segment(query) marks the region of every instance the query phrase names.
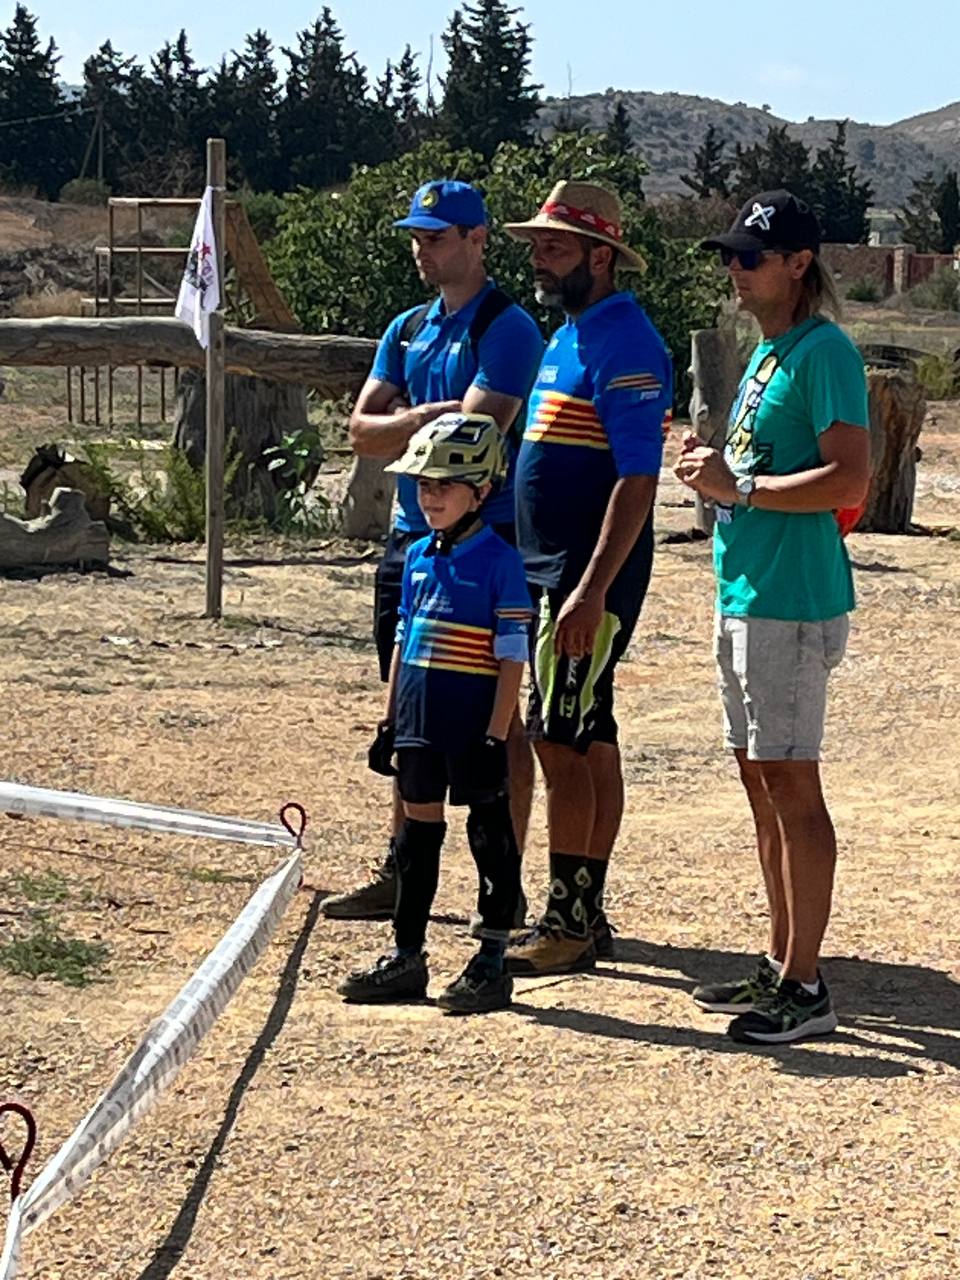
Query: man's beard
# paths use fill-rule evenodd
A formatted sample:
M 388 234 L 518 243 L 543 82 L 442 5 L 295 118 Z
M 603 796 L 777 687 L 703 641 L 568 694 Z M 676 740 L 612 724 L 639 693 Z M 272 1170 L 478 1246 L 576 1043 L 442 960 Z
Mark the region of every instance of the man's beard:
M 593 279 L 586 255 L 583 260 L 565 276 L 557 276 L 552 273 L 544 273 L 544 278 L 535 282 L 535 297 L 540 304 L 552 307 L 562 307 L 565 311 L 574 312 L 582 310 L 588 299 L 593 285 Z

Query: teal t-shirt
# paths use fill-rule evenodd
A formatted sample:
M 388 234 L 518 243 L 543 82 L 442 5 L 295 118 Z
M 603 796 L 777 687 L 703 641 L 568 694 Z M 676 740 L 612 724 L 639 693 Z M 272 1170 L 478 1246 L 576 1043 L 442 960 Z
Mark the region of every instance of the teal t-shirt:
M 864 364 L 856 347 L 837 325 L 813 316 L 786 333 L 760 343 L 751 357 L 732 409 L 725 444 L 725 459 L 737 476 L 793 474 L 822 465 L 817 438 L 836 421 L 867 427 L 869 422 Z M 850 611 L 854 606 L 852 574 L 847 553 L 833 513 L 787 513 L 742 506 L 718 507 L 713 557 L 718 581 L 718 606 L 721 614 L 798 621 L 819 621 Z

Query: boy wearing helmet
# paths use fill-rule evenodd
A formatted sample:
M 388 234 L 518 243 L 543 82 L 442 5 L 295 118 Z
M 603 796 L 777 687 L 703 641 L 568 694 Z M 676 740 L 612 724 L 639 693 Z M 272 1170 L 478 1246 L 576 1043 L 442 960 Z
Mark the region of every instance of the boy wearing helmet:
M 347 1000 L 361 1002 L 423 999 L 429 982 L 424 945 L 428 917 L 438 883 L 440 854 L 445 832 L 443 801 L 468 807 L 467 835 L 479 875 L 480 950 L 437 1000 L 445 1012 L 470 1013 L 505 1007 L 510 1001 L 513 981 L 504 972 L 503 957 L 520 891 L 520 858 L 508 805 L 506 738 L 516 708 L 527 651 L 532 609 L 520 555 L 479 518 L 480 505 L 506 470 L 502 439 L 493 417 L 448 412 L 414 433 L 403 456 L 386 469 L 415 479 L 420 506 L 431 533 L 408 548 L 385 716 L 370 750 L 370 768 L 397 777 L 405 817 L 395 843 L 399 888 L 394 920 L 395 948 L 369 968 L 350 974 L 337 989 Z

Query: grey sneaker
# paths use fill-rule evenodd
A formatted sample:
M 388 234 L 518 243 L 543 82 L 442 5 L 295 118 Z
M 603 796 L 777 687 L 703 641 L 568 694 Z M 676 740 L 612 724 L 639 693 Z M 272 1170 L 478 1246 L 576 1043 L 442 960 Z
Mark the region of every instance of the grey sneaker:
M 703 984 L 696 987 L 692 994 L 693 1001 L 703 1010 L 714 1013 L 742 1013 L 750 1010 L 769 997 L 776 987 L 778 976 L 764 955 L 760 955 L 755 973 L 747 977 L 727 983 Z
M 730 1023 L 727 1033 L 733 1040 L 742 1043 L 777 1045 L 794 1042 L 814 1036 L 829 1034 L 836 1029 L 838 1022 L 827 987 L 819 975 L 817 993 L 809 993 L 800 982 L 782 978 L 765 999 Z
M 392 953 L 382 956 L 369 968 L 351 973 L 338 985 L 337 991 L 346 1001 L 361 1003 L 384 1003 L 394 1001 L 425 999 L 429 977 L 426 962 L 426 954 L 422 952 L 413 956 L 405 956 Z
M 472 958 L 460 976 L 445 989 L 437 999 L 437 1004 L 445 1013 L 460 1014 L 472 1014 L 492 1011 L 509 1006 L 512 997 L 513 983 L 511 977 L 487 961 L 483 956 L 477 955 Z
M 395 909 L 398 887 L 395 859 L 391 850 L 370 882 L 353 890 L 326 898 L 321 905 L 321 911 L 326 918 L 352 920 L 379 920 L 392 918 Z

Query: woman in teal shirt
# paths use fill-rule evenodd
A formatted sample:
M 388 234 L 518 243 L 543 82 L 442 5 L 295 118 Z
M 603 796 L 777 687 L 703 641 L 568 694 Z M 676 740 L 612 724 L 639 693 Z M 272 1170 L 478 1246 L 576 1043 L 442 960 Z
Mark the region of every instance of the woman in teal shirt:
M 759 855 L 770 908 L 770 938 L 754 973 L 733 982 L 697 987 L 693 997 L 704 1010 L 736 1014 L 728 1033 L 739 1042 L 780 1044 L 835 1030 L 837 1019 L 817 962 L 830 911 L 837 842 L 821 789 L 819 762 L 829 672 L 843 657 L 854 596 L 850 565 L 834 512 L 861 504 L 869 483 L 869 440 L 866 387 L 862 357 L 844 333 L 822 313 L 839 310 L 831 278 L 819 260 L 820 230 L 814 213 L 790 191 L 762 192 L 745 203 L 729 231 L 702 244 L 718 250 L 729 271 L 740 307 L 757 318 L 762 335 L 739 388 L 722 454 L 689 436 L 676 469 L 679 479 L 716 504 L 714 559 L 717 581 L 716 647 L 727 744 L 734 752 L 755 820 Z

